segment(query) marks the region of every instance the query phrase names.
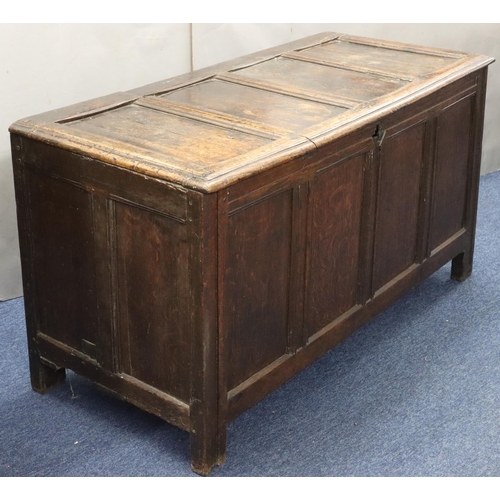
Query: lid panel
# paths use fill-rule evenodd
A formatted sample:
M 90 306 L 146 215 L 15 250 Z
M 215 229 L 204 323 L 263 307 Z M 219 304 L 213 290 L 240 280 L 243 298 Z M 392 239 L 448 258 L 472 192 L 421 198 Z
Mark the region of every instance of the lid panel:
M 408 77 L 415 77 L 431 73 L 447 67 L 456 62 L 455 58 L 437 56 L 433 55 L 379 47 L 337 40 L 332 42 L 306 49 L 298 53 L 318 58 L 329 62 L 350 65 L 365 68 L 369 70 L 380 70 L 397 76 L 404 75 Z
M 299 60 L 283 58 L 279 57 L 235 72 L 235 74 L 259 81 L 272 83 L 283 88 L 285 92 L 287 88 L 295 89 L 313 98 L 316 94 L 321 97 L 330 97 L 335 96 L 361 103 L 387 94 L 404 86 L 407 82 L 396 80 L 392 80 L 377 76 L 364 74 L 357 71 L 352 71 Z
M 314 124 L 331 118 L 345 112 L 345 108 L 297 98 L 233 83 L 215 80 L 211 80 L 176 90 L 162 96 L 161 100 L 178 103 L 200 109 L 207 110 L 228 115 L 236 120 L 243 120 L 267 125 L 278 128 L 284 131 L 298 132 Z
M 124 150 L 141 150 L 151 158 L 156 159 L 161 163 L 172 159 L 193 172 L 202 173 L 206 171 L 206 167 L 248 152 L 272 142 L 265 138 L 232 130 L 136 105 L 129 105 L 66 124 L 73 129 L 90 133 L 103 138 L 112 140 L 114 144 L 121 143 Z
M 19 120 L 10 127 L 11 132 L 113 165 L 204 192 L 212 192 L 291 161 L 302 159 L 317 149 L 361 128 L 370 126 L 397 110 L 451 86 L 470 75 L 467 85 L 476 86 L 479 81 L 472 75 L 494 61 L 492 57 L 331 33 L 321 34 L 124 93 L 120 93 Z

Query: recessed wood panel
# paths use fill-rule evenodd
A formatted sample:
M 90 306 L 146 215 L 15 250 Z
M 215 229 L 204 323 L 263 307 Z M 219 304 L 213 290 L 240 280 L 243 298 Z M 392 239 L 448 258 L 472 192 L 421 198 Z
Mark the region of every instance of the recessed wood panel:
M 284 354 L 287 348 L 289 283 L 291 239 L 292 191 L 285 191 L 238 211 L 230 216 L 227 237 L 226 266 L 225 270 L 224 313 L 227 332 L 228 388 L 233 388 Z
M 437 150 L 432 199 L 433 206 L 430 242 L 430 248 L 434 249 L 456 233 L 463 227 L 466 196 L 468 169 L 471 144 L 471 123 L 473 98 L 466 98 L 446 109 L 437 119 L 437 131 L 436 146 Z
M 306 330 L 310 336 L 356 304 L 361 218 L 361 204 L 363 185 L 363 170 L 367 155 L 361 154 L 338 165 L 318 175 L 313 184 L 310 203 L 311 217 L 309 254 L 308 265 L 309 269 L 306 294 Z
M 137 151 L 159 163 L 168 162 L 175 166 L 199 173 L 205 172 L 211 164 L 230 159 L 270 143 L 268 139 L 218 126 L 135 105 L 130 105 L 72 122 L 67 125 L 77 133 L 78 130 L 90 133 L 101 138 L 104 144 L 108 139 L 119 144 L 122 150 Z
M 330 62 L 355 66 L 373 70 L 383 71 L 389 74 L 404 75 L 415 77 L 433 72 L 444 68 L 456 62 L 456 59 L 402 50 L 398 50 L 361 44 L 338 41 L 334 41 L 300 51 L 300 54 L 317 57 Z
M 366 116 L 393 117 L 402 107 L 419 101 L 424 108 L 434 91 L 446 94 L 456 86 L 470 87 L 474 80 L 470 75 L 493 62 L 491 57 L 343 35 L 339 33 L 324 33 L 136 89 L 19 120 L 9 128 L 11 132 L 125 169 L 203 192 L 215 192 L 265 170 L 271 172 L 276 166 L 333 140 L 344 138 L 353 128 L 366 126 Z
M 241 119 L 257 123 L 262 123 L 285 130 L 297 132 L 307 127 L 345 112 L 345 108 L 338 107 L 306 100 L 222 81 L 212 80 L 176 90 L 162 97 L 166 101 L 179 103 L 230 115 L 236 119 Z
M 281 85 L 284 89 L 293 88 L 312 96 L 337 96 L 362 102 L 374 99 L 402 87 L 406 83 L 401 81 L 392 81 L 352 71 L 301 61 L 281 58 L 278 58 L 234 72 L 235 74 L 251 78 L 260 81 Z
M 189 323 L 189 289 L 187 227 L 177 221 L 120 203 L 116 203 L 116 243 L 118 278 L 117 303 L 119 314 L 118 348 L 122 371 L 145 383 L 185 401 L 189 399 L 190 332 Z
M 416 255 L 420 189 L 424 149 L 424 137 L 425 125 L 421 123 L 385 139 L 381 148 L 381 159 L 377 206 L 373 279 L 373 288 L 377 290 L 414 263 Z
M 79 351 L 92 351 L 88 343 L 96 345 L 97 339 L 97 310 L 95 276 L 95 259 L 91 197 L 87 192 L 68 183 L 34 173 L 27 169 L 26 178 L 29 186 L 31 239 L 35 274 L 34 281 L 38 306 L 39 330 L 50 337 Z

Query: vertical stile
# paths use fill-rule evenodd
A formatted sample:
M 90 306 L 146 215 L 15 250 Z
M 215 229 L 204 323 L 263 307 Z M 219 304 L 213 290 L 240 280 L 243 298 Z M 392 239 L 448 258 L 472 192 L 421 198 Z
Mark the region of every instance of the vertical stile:
M 109 231 L 110 227 L 109 200 L 101 196 L 91 194 L 91 200 L 93 219 L 93 229 L 96 272 L 96 292 L 98 319 L 97 361 L 103 368 L 109 371 L 114 371 L 113 340 L 113 334 L 115 330 L 113 327 L 113 317 L 114 301 L 112 300 L 113 290 L 111 275 L 111 259 Z
M 424 150 L 421 181 L 421 187 L 419 205 L 418 227 L 416 253 L 415 262 L 422 263 L 424 259 L 428 258 L 430 254 L 429 240 L 432 203 L 432 186 L 435 167 L 437 121 L 436 117 L 432 117 L 425 123 L 424 142 Z
M 219 435 L 218 465 L 220 465 L 225 461 L 226 451 L 225 447 L 226 439 L 226 418 L 228 406 L 227 358 L 226 341 L 227 330 L 224 320 L 224 284 L 227 241 L 229 193 L 229 189 L 224 189 L 218 192 L 217 230 L 218 300 L 218 359 L 219 423 L 218 431 Z
M 218 314 L 217 241 L 217 194 L 204 195 L 196 192 L 190 192 L 188 199 L 188 219 L 189 269 L 191 296 L 191 383 L 190 413 L 191 427 L 191 466 L 195 472 L 206 475 L 213 466 L 221 462 L 219 454 L 224 452 L 224 444 L 219 433 L 220 412 L 218 359 L 218 338 L 217 318 Z
M 288 335 L 288 345 L 287 352 L 292 354 L 304 345 L 305 340 L 303 337 L 304 309 L 303 305 L 304 301 L 305 260 L 306 234 L 308 199 L 308 187 L 306 182 L 293 188 L 292 229 L 292 244 L 290 274 L 289 301 L 289 311 L 288 322 L 289 326 Z
M 366 154 L 366 159 L 364 172 L 362 206 L 361 219 L 360 250 L 359 272 L 358 285 L 358 303 L 362 305 L 371 299 L 373 295 L 372 285 L 373 277 L 374 245 L 375 235 L 376 203 L 380 163 L 379 147 L 376 146 Z
M 37 336 L 39 328 L 37 310 L 36 288 L 34 266 L 34 249 L 32 243 L 32 226 L 30 215 L 30 204 L 28 184 L 26 180 L 25 167 L 23 160 L 23 142 L 19 136 L 12 135 L 11 139 L 14 181 L 16 197 L 17 220 L 18 224 L 24 301 L 31 383 L 33 389 L 42 394 L 65 379 L 65 368 L 55 369 L 42 363 L 37 343 Z

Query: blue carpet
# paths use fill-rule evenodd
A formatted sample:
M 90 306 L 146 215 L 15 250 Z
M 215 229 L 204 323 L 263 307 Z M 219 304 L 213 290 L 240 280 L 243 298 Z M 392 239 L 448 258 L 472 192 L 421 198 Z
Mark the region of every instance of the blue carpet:
M 474 271 L 465 283 L 449 281 L 450 265 L 444 267 L 416 289 L 288 383 L 229 425 L 227 463 L 212 472 L 212 476 L 500 476 L 500 172 L 481 177 L 479 210 Z M 31 391 L 29 380 L 22 298 L 0 303 L 0 476 L 189 476 L 189 435 L 126 403 L 105 394 L 94 385 L 70 372 L 65 383 L 43 397 Z

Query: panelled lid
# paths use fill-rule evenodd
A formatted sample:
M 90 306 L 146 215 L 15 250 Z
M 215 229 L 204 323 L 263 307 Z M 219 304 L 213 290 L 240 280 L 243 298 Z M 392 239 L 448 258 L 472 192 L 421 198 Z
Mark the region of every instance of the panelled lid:
M 298 41 L 127 92 L 119 93 L 21 120 L 11 126 L 10 131 L 39 140 L 128 169 L 210 193 L 287 160 L 300 156 L 362 124 L 388 113 L 403 102 L 408 103 L 492 62 L 492 58 L 459 52 L 441 50 L 324 32 Z

